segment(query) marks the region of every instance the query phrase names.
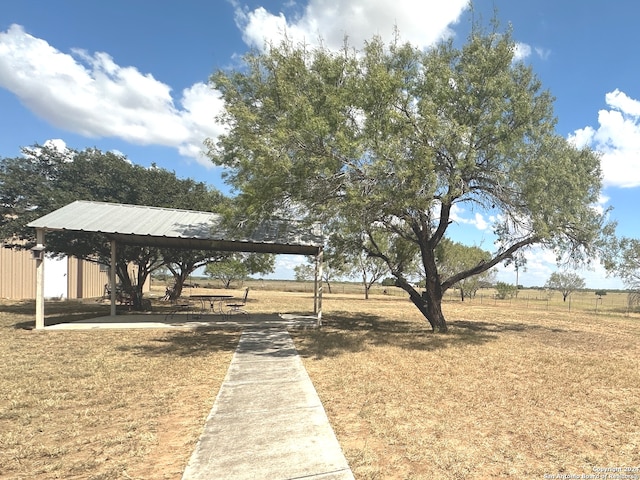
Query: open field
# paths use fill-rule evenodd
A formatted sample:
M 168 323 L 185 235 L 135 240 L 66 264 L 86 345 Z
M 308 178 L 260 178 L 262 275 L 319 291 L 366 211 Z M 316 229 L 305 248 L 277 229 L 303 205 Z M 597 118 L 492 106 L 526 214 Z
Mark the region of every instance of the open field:
M 620 291 L 609 292 L 601 297 L 596 296 L 593 290 L 574 291 L 564 302 L 559 292 L 542 289 L 530 288 L 519 290 L 518 296 L 503 301 L 496 298 L 496 290 L 492 288 L 479 289 L 474 298 L 466 298 L 465 302 L 472 304 L 488 305 L 529 310 L 543 310 L 578 311 L 613 314 L 629 314 L 631 309 L 628 304 L 628 294 Z M 312 293 L 314 287 L 313 282 L 299 282 L 287 280 L 256 280 L 252 279 L 245 281 L 242 285 L 256 291 L 268 291 Z M 364 297 L 364 290 L 362 284 L 355 282 L 331 282 L 331 293 L 325 283 L 323 287 L 325 294 L 351 294 Z M 406 298 L 407 294 L 398 287 L 384 287 L 375 283 L 369 292 L 373 295 L 381 295 L 386 291 L 386 295 Z M 455 289 L 450 289 L 445 294 L 445 300 L 449 302 L 459 301 L 459 292 Z M 196 282 L 203 286 L 216 287 L 220 283 L 206 278 L 196 278 Z M 185 289 L 186 295 L 191 289 Z M 156 291 L 161 291 L 159 286 Z
M 448 301 L 443 305 L 451 326 L 451 334 L 434 336 L 415 309 L 403 296 L 377 294 L 366 302 L 360 294 L 334 293 L 324 297 L 324 327 L 319 331 L 297 331 L 293 337 L 357 479 L 544 478 L 544 474 L 593 474 L 596 467 L 640 467 L 640 319 L 625 312 L 568 309 L 551 305 L 543 309 L 505 303 Z M 3 302 L 0 307 L 0 478 L 179 479 L 226 371 L 237 340 L 237 332 L 110 330 L 38 332 L 25 329 L 33 324 L 33 305 Z M 251 292 L 247 310 L 257 312 L 309 311 L 314 303 L 309 292 L 279 292 L 255 287 Z M 106 313 L 107 307 L 72 302 L 47 305 L 48 321 Z

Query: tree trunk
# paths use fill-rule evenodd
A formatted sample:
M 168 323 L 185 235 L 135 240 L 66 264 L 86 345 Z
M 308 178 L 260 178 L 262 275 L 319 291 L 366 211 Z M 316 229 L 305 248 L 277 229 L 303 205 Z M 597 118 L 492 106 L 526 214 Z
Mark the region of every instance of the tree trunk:
M 366 271 L 363 264 L 362 269 L 362 281 L 364 289 L 365 299 L 366 300 L 368 300 L 369 296 L 369 289 L 367 283 Z
M 181 296 L 183 288 L 184 283 L 183 282 L 179 282 L 176 277 L 176 280 L 173 288 L 171 291 L 169 300 L 173 303 Z
M 441 307 L 442 296 L 441 292 L 440 285 L 433 282 L 426 281 L 425 299 L 402 277 L 396 276 L 396 285 L 402 288 L 408 293 L 412 302 L 429 322 L 434 333 L 446 333 L 448 329 Z
M 128 263 L 123 261 L 118 261 L 116 265 L 116 271 L 117 275 L 120 280 L 122 288 L 122 294 L 129 297 L 130 305 L 131 310 L 142 311 L 146 308 L 143 303 L 143 286 L 149 274 L 148 270 L 146 267 L 138 265 L 137 283 L 133 285 L 128 269 Z
M 184 284 L 189 274 L 183 270 L 179 270 L 181 271 L 176 275 L 174 273 L 175 284 L 171 296 L 171 301 L 175 301 L 181 296 L 184 286 Z
M 461 303 L 462 302 L 464 302 L 465 298 L 464 288 L 460 288 Z
M 136 311 L 141 311 L 145 310 L 143 303 L 143 298 L 142 285 L 134 285 L 132 292 L 132 309 Z
M 425 270 L 425 297 L 422 301 L 425 303 L 426 317 L 430 323 L 434 332 L 441 333 L 446 333 L 448 329 L 442 310 L 442 305 L 443 291 L 434 256 L 432 251 L 427 254 L 423 253 L 422 257 Z
M 446 333 L 448 329 L 442 310 L 442 296 L 439 284 L 436 288 L 430 288 L 430 282 L 426 282 L 425 289 L 426 299 L 421 299 L 425 305 L 426 313 L 426 317 L 435 333 Z
M 330 282 L 327 280 L 325 280 L 326 286 L 327 284 L 328 293 L 330 294 L 332 293 L 331 286 Z

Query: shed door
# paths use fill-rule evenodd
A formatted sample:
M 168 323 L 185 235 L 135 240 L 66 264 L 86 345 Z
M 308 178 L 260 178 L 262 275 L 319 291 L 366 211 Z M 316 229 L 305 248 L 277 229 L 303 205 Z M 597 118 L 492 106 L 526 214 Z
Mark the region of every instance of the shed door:
M 45 257 L 44 264 L 44 272 L 45 276 L 44 281 L 44 294 L 45 298 L 68 298 L 67 283 L 67 274 L 68 262 L 66 257 L 60 258 L 51 258 Z

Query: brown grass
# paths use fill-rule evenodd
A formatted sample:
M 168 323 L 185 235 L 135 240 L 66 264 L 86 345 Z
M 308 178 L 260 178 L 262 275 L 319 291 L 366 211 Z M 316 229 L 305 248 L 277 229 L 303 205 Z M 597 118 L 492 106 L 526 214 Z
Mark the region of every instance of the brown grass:
M 129 478 L 160 479 L 164 478 L 179 479 L 197 440 L 229 363 L 237 342 L 237 332 L 120 330 L 66 331 L 39 332 L 24 328 L 33 325 L 33 305 L 4 301 L 0 306 L 0 479 L 116 479 Z M 47 304 L 48 322 L 62 321 L 76 312 L 85 312 L 84 317 L 96 316 L 96 306 L 73 303 Z M 103 306 L 98 312 L 109 314 Z
M 444 306 L 452 333 L 434 336 L 405 297 L 376 295 L 367 302 L 359 295 L 338 293 L 324 296 L 324 327 L 319 331 L 297 331 L 293 337 L 357 479 L 543 478 L 545 474 L 592 474 L 597 467 L 637 467 L 640 463 L 640 321 L 622 314 L 608 315 L 562 309 L 539 309 L 447 301 Z M 225 373 L 238 333 L 207 330 L 194 332 L 140 331 L 61 331 L 37 332 L 23 329 L 33 321 L 33 306 L 3 303 L 0 312 L 0 478 L 96 478 L 179 479 Z M 311 311 L 313 304 L 310 292 L 277 292 L 255 288 L 249 293 L 249 312 Z M 74 304 L 47 305 L 48 317 L 86 311 L 96 307 Z
M 408 302 L 379 297 L 368 301 L 352 301 L 343 311 L 325 315 L 327 325 L 319 332 L 296 334 L 297 345 L 357 479 L 543 478 L 545 474 L 592 474 L 597 467 L 637 467 L 640 463 L 640 393 L 639 348 L 640 324 L 637 319 L 556 312 L 534 312 L 456 303 L 445 303 L 445 312 L 451 323 L 451 334 L 433 336 Z M 338 307 L 332 300 L 325 301 L 327 308 Z

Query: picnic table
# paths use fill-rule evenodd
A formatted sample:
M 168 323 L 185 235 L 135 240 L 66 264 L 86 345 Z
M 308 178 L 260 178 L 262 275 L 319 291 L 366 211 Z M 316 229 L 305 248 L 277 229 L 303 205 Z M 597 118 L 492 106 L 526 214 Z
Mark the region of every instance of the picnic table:
M 234 297 L 233 295 L 223 294 L 204 294 L 200 295 L 192 295 L 187 298 L 202 302 L 201 303 L 201 312 L 205 313 L 205 312 L 209 311 L 213 313 L 219 313 L 223 316 L 225 314 L 224 309 L 224 301 Z M 208 303 L 209 308 L 206 307 Z

